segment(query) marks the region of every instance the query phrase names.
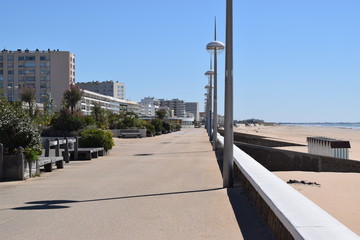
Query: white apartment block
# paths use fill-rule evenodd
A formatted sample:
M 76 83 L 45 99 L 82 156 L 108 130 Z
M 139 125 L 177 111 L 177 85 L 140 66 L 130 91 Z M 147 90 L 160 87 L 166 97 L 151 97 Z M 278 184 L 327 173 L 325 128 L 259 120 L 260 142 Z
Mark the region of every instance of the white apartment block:
M 168 107 L 173 110 L 174 110 L 174 115 L 179 118 L 186 118 L 185 106 L 185 102 L 183 100 L 175 99 L 169 100 L 159 99 L 161 108 L 162 107 Z
M 123 82 L 105 81 L 101 82 L 97 81 L 94 81 L 90 82 L 78 82 L 76 85 L 80 87 L 82 89 L 109 96 L 125 100 L 125 85 Z
M 187 113 L 191 113 L 193 115 L 194 119 L 194 120 L 198 121 L 200 120 L 199 111 L 199 103 L 197 102 L 186 102 L 185 105 L 185 110 Z
M 141 105 L 141 112 L 140 116 L 143 116 L 152 117 L 156 115 L 156 111 L 158 111 L 160 106 L 160 101 L 157 99 L 153 97 L 148 97 L 141 99 L 141 100 L 139 104 Z
M 70 85 L 75 83 L 75 55 L 72 53 L 67 51 L 51 50 L 38 50 L 32 51 L 19 49 L 15 51 L 11 51 L 5 49 L 0 51 L 0 87 L 3 91 L 9 101 L 15 101 L 19 100 L 19 95 L 22 88 L 31 88 L 35 89 L 36 99 L 37 103 L 44 103 L 46 100 L 46 95 L 50 95 L 54 100 L 55 109 L 60 109 L 63 93 L 68 90 Z
M 94 103 L 99 103 L 102 108 L 118 114 L 121 112 L 126 111 L 133 112 L 139 115 L 141 111 L 141 107 L 139 103 L 132 101 L 128 101 L 101 94 L 86 90 L 83 90 L 83 95 L 81 100 L 79 104 L 81 110 L 84 115 L 91 115 L 91 112 L 94 105 Z

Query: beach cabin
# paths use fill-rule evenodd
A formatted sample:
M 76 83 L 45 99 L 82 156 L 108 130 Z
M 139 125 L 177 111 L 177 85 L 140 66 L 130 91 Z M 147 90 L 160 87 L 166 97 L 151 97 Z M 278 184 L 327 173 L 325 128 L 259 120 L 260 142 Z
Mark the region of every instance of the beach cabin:
M 338 140 L 329 138 L 321 137 L 307 137 L 308 151 L 308 153 L 338 158 L 349 159 L 349 154 L 348 149 L 351 148 L 350 143 L 349 141 Z

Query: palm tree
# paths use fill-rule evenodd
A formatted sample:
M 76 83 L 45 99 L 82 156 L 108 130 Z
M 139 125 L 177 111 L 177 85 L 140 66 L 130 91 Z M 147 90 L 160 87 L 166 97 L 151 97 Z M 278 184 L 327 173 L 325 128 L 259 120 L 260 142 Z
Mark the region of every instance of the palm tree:
M 64 92 L 63 97 L 63 103 L 68 110 L 70 108 L 72 115 L 74 112 L 74 110 L 78 102 L 80 101 L 83 94 L 83 92 L 79 87 L 75 86 L 72 84 L 69 89 Z
M 33 107 L 35 100 L 35 89 L 33 88 L 26 87 L 21 89 L 20 96 L 21 101 L 28 103 L 29 109 L 29 116 L 32 117 L 33 113 Z

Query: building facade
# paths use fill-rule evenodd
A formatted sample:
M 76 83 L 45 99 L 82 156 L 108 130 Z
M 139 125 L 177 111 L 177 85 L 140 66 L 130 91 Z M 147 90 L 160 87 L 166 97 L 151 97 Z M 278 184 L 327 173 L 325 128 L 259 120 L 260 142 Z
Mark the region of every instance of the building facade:
M 163 99 L 159 99 L 160 101 L 160 106 L 163 107 L 167 107 L 173 110 L 174 110 L 174 115 L 179 118 L 186 118 L 185 103 L 183 100 L 176 99 L 168 100 Z
M 138 103 L 140 104 L 142 109 L 141 112 L 140 116 L 145 116 L 152 117 L 156 115 L 156 111 L 158 111 L 160 106 L 160 101 L 157 99 L 153 97 L 148 97 L 141 99 L 142 100 Z
M 189 113 L 192 113 L 193 117 L 194 115 L 194 120 L 199 121 L 200 121 L 199 110 L 199 103 L 197 102 L 186 102 L 185 105 L 185 111 Z
M 76 84 L 82 89 L 109 96 L 124 100 L 125 100 L 125 85 L 123 82 L 105 81 L 101 82 L 97 81 L 94 81 L 90 82 L 80 82 Z
M 83 90 L 83 95 L 79 104 L 81 106 L 79 106 L 81 110 L 84 115 L 91 115 L 92 108 L 94 107 L 94 103 L 99 103 L 102 108 L 118 114 L 123 111 L 133 112 L 139 115 L 141 111 L 141 107 L 139 103 L 131 101 L 124 100 L 101 94 L 86 90 Z
M 72 53 L 67 51 L 51 50 L 38 50 L 32 51 L 19 49 L 15 51 L 11 51 L 5 49 L 0 52 L 0 88 L 6 96 L 9 101 L 15 101 L 19 100 L 19 96 L 23 88 L 34 88 L 36 100 L 39 103 L 44 103 L 47 96 L 51 96 L 54 100 L 55 109 L 60 109 L 63 93 L 69 89 L 70 84 L 75 84 L 75 55 Z

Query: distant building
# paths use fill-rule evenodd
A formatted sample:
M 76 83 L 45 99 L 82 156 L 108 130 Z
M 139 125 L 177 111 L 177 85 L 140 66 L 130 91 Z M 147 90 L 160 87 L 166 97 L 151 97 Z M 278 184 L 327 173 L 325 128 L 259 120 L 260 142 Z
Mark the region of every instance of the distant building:
M 90 115 L 93 107 L 94 107 L 94 103 L 99 103 L 102 108 L 118 114 L 121 112 L 126 111 L 133 112 L 139 115 L 141 111 L 141 105 L 136 102 L 124 100 L 104 95 L 90 91 L 86 90 L 83 90 L 84 93 L 79 104 L 80 104 L 80 108 L 83 114 L 86 115 Z
M 125 100 L 125 85 L 123 82 L 105 81 L 101 82 L 97 81 L 93 81 L 91 82 L 81 82 L 77 83 L 77 87 L 78 86 L 82 89 L 87 90 L 104 95 L 110 96 L 113 97 L 120 99 Z
M 185 105 L 185 111 L 193 114 L 194 120 L 199 121 L 200 121 L 199 110 L 199 103 L 197 102 L 186 102 Z
M 159 99 L 160 101 L 160 106 L 163 107 L 168 107 L 172 110 L 174 110 L 174 115 L 179 118 L 186 118 L 185 103 L 183 100 L 176 99 L 168 100 L 163 99 Z
M 19 49 L 15 51 L 11 51 L 5 49 L 0 52 L 0 89 L 2 88 L 4 93 L 9 101 L 15 101 L 19 100 L 19 94 L 22 88 L 31 88 L 35 89 L 36 102 L 43 103 L 46 101 L 46 95 L 50 95 L 54 100 L 55 109 L 60 109 L 63 93 L 69 89 L 70 84 L 75 84 L 75 56 L 73 53 L 66 51 L 52 50 L 38 50 L 32 51 Z
M 141 106 L 141 112 L 140 116 L 145 116 L 152 117 L 156 115 L 156 111 L 158 111 L 160 106 L 160 101 L 157 99 L 153 97 L 148 97 L 141 99 L 141 102 L 139 103 Z

